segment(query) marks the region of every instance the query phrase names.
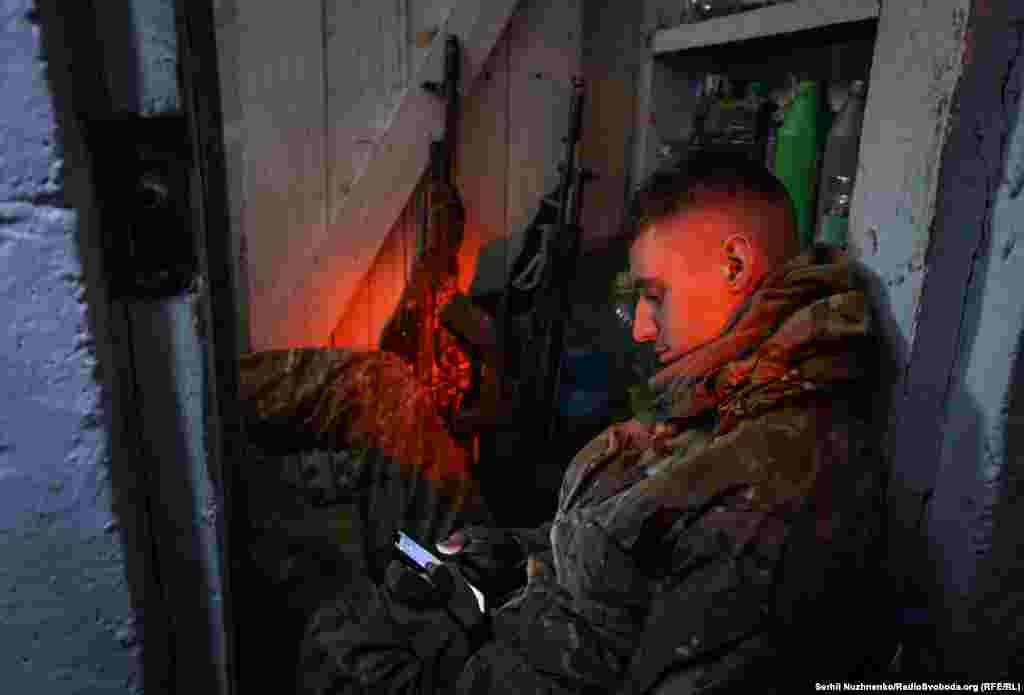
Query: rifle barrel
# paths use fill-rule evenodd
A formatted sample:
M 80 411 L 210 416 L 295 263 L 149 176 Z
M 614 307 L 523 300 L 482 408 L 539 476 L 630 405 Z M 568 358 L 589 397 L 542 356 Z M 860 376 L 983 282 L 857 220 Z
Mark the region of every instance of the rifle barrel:
M 446 181 L 451 181 L 454 175 L 455 156 L 460 100 L 461 52 L 459 40 L 453 35 L 449 35 L 445 44 L 444 70 L 445 129 L 443 139 L 444 172 Z

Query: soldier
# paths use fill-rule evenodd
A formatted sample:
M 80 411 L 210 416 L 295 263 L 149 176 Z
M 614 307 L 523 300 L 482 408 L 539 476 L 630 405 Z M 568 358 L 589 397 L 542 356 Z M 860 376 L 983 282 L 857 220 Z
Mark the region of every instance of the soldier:
M 877 674 L 892 650 L 883 626 L 889 602 L 882 567 L 884 472 L 864 405 L 875 388 L 875 348 L 866 300 L 845 254 L 822 247 L 800 254 L 791 202 L 782 184 L 759 165 L 722 158 L 692 161 L 685 176 L 664 178 L 638 196 L 637 236 L 631 248 L 631 271 L 638 294 L 634 340 L 653 343 L 663 367 L 649 382 L 656 396 L 654 410 L 607 429 L 577 454 L 565 473 L 555 519 L 538 529 L 500 530 L 469 526 L 437 546 L 447 560 L 422 576 L 394 564 L 384 588 L 363 583 L 322 608 L 309 626 L 300 665 L 300 684 L 304 693 L 646 693 L 797 692 L 819 683 Z M 485 616 L 477 609 L 465 579 L 482 588 L 497 608 Z

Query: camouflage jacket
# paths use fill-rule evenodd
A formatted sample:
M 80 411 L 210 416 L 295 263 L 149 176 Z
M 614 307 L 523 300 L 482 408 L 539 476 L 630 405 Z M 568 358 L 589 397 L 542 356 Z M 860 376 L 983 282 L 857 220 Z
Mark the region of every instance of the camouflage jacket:
M 790 692 L 814 682 L 852 676 L 875 667 L 886 646 L 873 636 L 886 612 L 881 572 L 885 475 L 872 433 L 857 412 L 859 396 L 870 389 L 870 330 L 865 301 L 843 256 L 802 256 L 766 280 L 719 340 L 667 368 L 652 381 L 659 396 L 653 422 L 632 421 L 609 428 L 581 451 L 567 468 L 549 535 L 552 572 L 534 578 L 492 616 L 494 639 L 473 654 L 446 686 L 463 695 L 490 693 L 718 693 L 756 684 L 756 692 Z M 369 692 L 400 692 L 380 681 Z
M 471 659 L 460 680 L 461 692 L 720 692 L 745 683 L 765 692 L 784 675 L 796 681 L 847 676 L 874 665 L 876 640 L 862 641 L 885 615 L 884 605 L 874 612 L 855 596 L 881 598 L 885 475 L 871 431 L 857 415 L 859 396 L 870 389 L 872 339 L 866 302 L 845 256 L 821 252 L 797 258 L 765 281 L 719 340 L 667 368 L 651 382 L 659 394 L 655 423 L 630 422 L 608 429 L 576 456 L 565 476 L 550 537 L 556 576 L 531 582 L 517 599 L 495 615 L 495 632 L 502 645 L 485 648 Z

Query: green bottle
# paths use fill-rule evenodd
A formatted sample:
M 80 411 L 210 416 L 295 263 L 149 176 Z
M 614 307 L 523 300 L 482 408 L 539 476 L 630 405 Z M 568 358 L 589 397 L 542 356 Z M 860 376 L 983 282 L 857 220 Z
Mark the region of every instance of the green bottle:
M 778 132 L 775 158 L 774 173 L 783 182 L 793 201 L 797 218 L 798 234 L 802 248 L 809 248 L 813 242 L 815 226 L 815 207 L 818 176 L 817 166 L 822 138 L 820 120 L 821 105 L 819 85 L 813 81 L 801 81 L 798 86 L 796 95 L 786 114 L 783 124 Z

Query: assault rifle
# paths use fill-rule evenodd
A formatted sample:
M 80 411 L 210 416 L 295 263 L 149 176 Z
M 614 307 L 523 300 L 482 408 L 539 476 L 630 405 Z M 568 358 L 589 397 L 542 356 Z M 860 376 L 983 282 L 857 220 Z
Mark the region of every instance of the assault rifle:
M 556 191 L 543 199 L 541 210 L 525 234 L 522 251 L 514 262 L 500 312 L 501 335 L 499 339 L 504 349 L 503 391 L 511 392 L 515 412 L 521 417 L 533 419 L 525 424 L 531 443 L 538 444 L 552 443 L 559 425 L 559 395 L 562 378 L 566 331 L 571 309 L 569 292 L 580 247 L 580 217 L 584 187 L 593 175 L 578 164 L 578 146 L 581 136 L 585 92 L 582 80 L 574 79 L 567 135 L 563 138 L 564 154 L 559 168 L 561 179 Z
M 567 321 L 570 313 L 569 289 L 580 244 L 580 216 L 584 186 L 593 174 L 579 166 L 577 150 L 581 135 L 585 85 L 578 79 L 573 81 L 568 131 L 563 140 L 565 150 L 559 169 L 561 175 L 558 187 L 541 201 L 540 209 L 525 232 L 521 250 L 514 261 L 497 309 L 497 322 L 466 296 L 457 294 L 442 313 L 442 321 L 464 344 L 472 347 L 478 359 L 497 372 L 498 382 L 491 399 L 463 413 L 459 426 L 468 430 L 497 428 L 519 430 L 531 444 L 551 442 L 557 431 L 559 398 Z

